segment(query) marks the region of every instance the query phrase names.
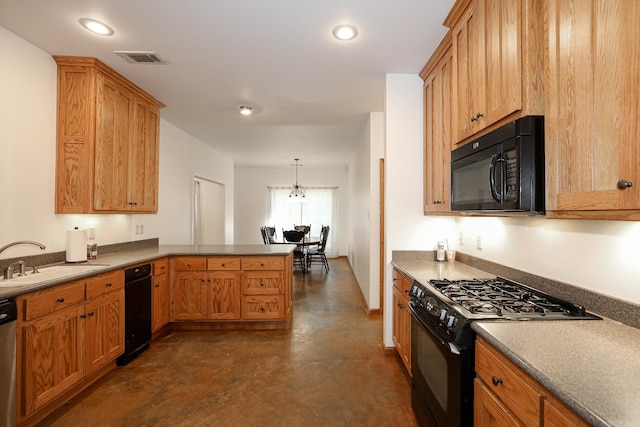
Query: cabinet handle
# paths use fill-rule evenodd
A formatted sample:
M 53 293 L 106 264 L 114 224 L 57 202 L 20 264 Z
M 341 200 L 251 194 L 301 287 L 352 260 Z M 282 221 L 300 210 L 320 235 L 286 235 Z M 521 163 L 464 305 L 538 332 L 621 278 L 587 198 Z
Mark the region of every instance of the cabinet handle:
M 496 387 L 498 384 L 502 384 L 503 382 L 502 378 L 496 377 L 497 376 L 492 376 L 492 382 Z
M 94 316 L 95 313 L 93 312 L 89 312 L 88 315 L 90 316 Z
M 86 315 L 84 314 L 79 316 L 81 317 L 79 318 L 85 319 L 86 317 Z
M 128 204 L 131 206 L 137 206 L 137 202 L 129 202 Z
M 190 267 L 193 265 L 191 263 L 187 263 L 187 267 L 191 268 Z
M 623 190 L 627 188 L 632 187 L 632 182 L 625 180 L 619 180 L 617 183 L 617 188 Z
M 157 282 L 157 284 L 155 284 L 155 287 L 158 288 L 160 286 Z
M 221 267 L 225 267 L 225 263 L 221 263 Z
M 403 305 L 404 304 L 399 303 L 398 302 L 397 307 L 401 309 L 404 308 Z
M 58 298 L 57 301 L 58 303 L 62 303 L 66 300 L 63 298 Z
M 265 287 L 265 284 L 264 283 L 260 283 L 260 285 L 259 286 L 263 288 Z
M 112 283 L 110 282 L 108 283 L 106 283 L 106 287 L 112 287 Z
M 259 264 L 262 266 L 260 267 L 264 267 L 265 266 L 264 263 Z

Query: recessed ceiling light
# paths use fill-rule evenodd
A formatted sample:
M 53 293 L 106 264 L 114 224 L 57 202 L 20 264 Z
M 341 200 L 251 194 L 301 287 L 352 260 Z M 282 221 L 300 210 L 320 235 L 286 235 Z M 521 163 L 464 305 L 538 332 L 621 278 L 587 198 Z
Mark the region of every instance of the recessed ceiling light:
M 79 20 L 79 21 L 82 26 L 91 31 L 97 34 L 109 36 L 114 34 L 114 31 L 108 26 L 98 21 L 88 18 L 83 18 Z
M 244 106 L 239 106 L 240 114 L 247 116 L 252 114 L 253 107 L 247 106 L 242 105 Z
M 336 39 L 344 41 L 351 40 L 357 36 L 358 32 L 354 26 L 350 25 L 339 25 L 333 29 L 333 34 Z

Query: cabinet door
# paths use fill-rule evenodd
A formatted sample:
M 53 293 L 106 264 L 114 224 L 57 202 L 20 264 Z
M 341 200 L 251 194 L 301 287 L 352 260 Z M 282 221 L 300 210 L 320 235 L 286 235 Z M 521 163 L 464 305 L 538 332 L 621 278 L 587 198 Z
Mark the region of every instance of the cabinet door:
M 135 126 L 131 143 L 129 160 L 130 164 L 129 171 L 129 199 L 132 211 L 147 212 L 157 212 L 158 155 L 159 149 L 158 145 L 159 113 L 157 108 L 141 101 L 136 98 L 133 122 Z
M 633 0 L 610 1 L 606 0 L 548 0 L 546 10 L 546 46 L 547 53 L 545 73 L 545 120 L 547 176 L 547 210 L 553 215 L 563 216 L 563 211 L 575 212 L 573 217 L 608 218 L 606 213 L 600 214 L 596 211 L 610 211 L 618 215 L 611 219 L 640 219 L 640 201 L 640 152 L 638 148 L 640 137 L 640 107 L 638 100 L 640 81 L 637 76 L 640 65 L 640 31 L 637 22 L 640 17 L 640 2 Z M 595 211 L 590 217 L 586 211 Z
M 208 279 L 209 283 L 208 290 L 208 319 L 231 320 L 240 318 L 240 272 L 215 271 L 208 274 Z
M 110 78 L 98 72 L 97 79 L 96 130 L 94 160 L 95 164 L 94 189 L 94 209 L 98 211 L 123 210 L 129 210 L 128 188 L 129 170 L 129 148 L 131 137 L 131 125 L 133 117 L 133 95 L 125 88 Z
M 424 86 L 425 122 L 424 178 L 424 213 L 439 212 L 446 212 L 450 210 L 450 153 L 452 146 L 451 132 L 452 72 L 452 47 L 445 51 L 443 58 L 436 65 L 435 69 L 426 77 Z
M 408 372 L 411 373 L 410 344 L 410 325 L 411 315 L 406 301 L 402 295 L 401 291 L 394 287 L 393 292 L 393 339 L 397 351 L 403 362 Z
M 85 343 L 86 373 L 89 374 L 104 366 L 114 360 L 124 352 L 124 314 L 124 289 L 100 297 L 88 302 L 85 307 L 86 321 L 86 328 Z
M 544 418 L 543 423 L 543 427 L 587 427 L 590 425 L 563 404 L 552 397 L 548 397 L 544 402 L 543 409 Z
M 85 324 L 84 317 L 84 305 L 78 305 L 73 307 L 44 316 L 36 320 L 24 324 L 22 329 L 23 337 L 23 397 L 25 416 L 28 416 L 41 408 L 82 379 L 85 375 L 84 354 L 83 349 Z
M 154 332 L 158 330 L 168 323 L 170 318 L 170 304 L 169 300 L 170 296 L 170 291 L 168 277 L 166 274 L 162 274 L 153 277 L 153 283 L 152 320 L 152 331 Z
M 484 104 L 485 96 L 485 79 L 483 23 L 482 4 L 478 5 L 479 0 L 475 0 L 469 5 L 465 13 L 454 27 L 452 31 L 453 57 L 455 72 L 456 117 L 455 116 L 456 142 L 463 139 L 479 130 L 478 114 L 485 114 Z
M 522 0 L 474 0 L 453 29 L 453 36 L 457 115 L 455 120 L 456 128 L 456 141 L 460 141 L 487 127 L 501 119 L 522 108 Z
M 477 378 L 474 382 L 474 426 L 479 427 L 506 427 L 523 426 L 513 415 Z
M 172 304 L 172 320 L 202 320 L 207 319 L 207 280 L 205 272 L 197 272 L 179 271 L 174 274 L 173 281 Z

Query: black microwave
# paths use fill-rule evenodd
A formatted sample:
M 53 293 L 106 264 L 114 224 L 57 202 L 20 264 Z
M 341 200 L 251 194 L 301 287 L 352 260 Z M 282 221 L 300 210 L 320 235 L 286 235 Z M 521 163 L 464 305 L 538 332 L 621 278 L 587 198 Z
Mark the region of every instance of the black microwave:
M 543 116 L 527 116 L 511 122 L 452 151 L 451 156 L 451 210 L 465 213 L 506 214 L 545 214 L 544 124 Z

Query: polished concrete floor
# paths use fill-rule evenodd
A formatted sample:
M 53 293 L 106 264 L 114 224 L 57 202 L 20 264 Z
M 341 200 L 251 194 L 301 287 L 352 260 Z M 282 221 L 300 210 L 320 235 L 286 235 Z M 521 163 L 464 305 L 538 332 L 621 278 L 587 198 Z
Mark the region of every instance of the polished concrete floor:
M 410 404 L 410 383 L 395 353 L 382 349 L 382 316 L 366 314 L 364 301 L 347 261 L 342 258 L 330 261 L 331 269 L 328 275 L 318 264 L 306 277 L 295 271 L 294 286 L 294 317 L 292 330 L 286 331 L 243 332 L 176 332 L 155 341 L 149 350 L 126 366 L 116 369 L 103 380 L 66 406 L 64 412 L 44 421 L 41 425 L 54 426 L 217 426 L 225 427 L 248 426 L 416 426 Z

